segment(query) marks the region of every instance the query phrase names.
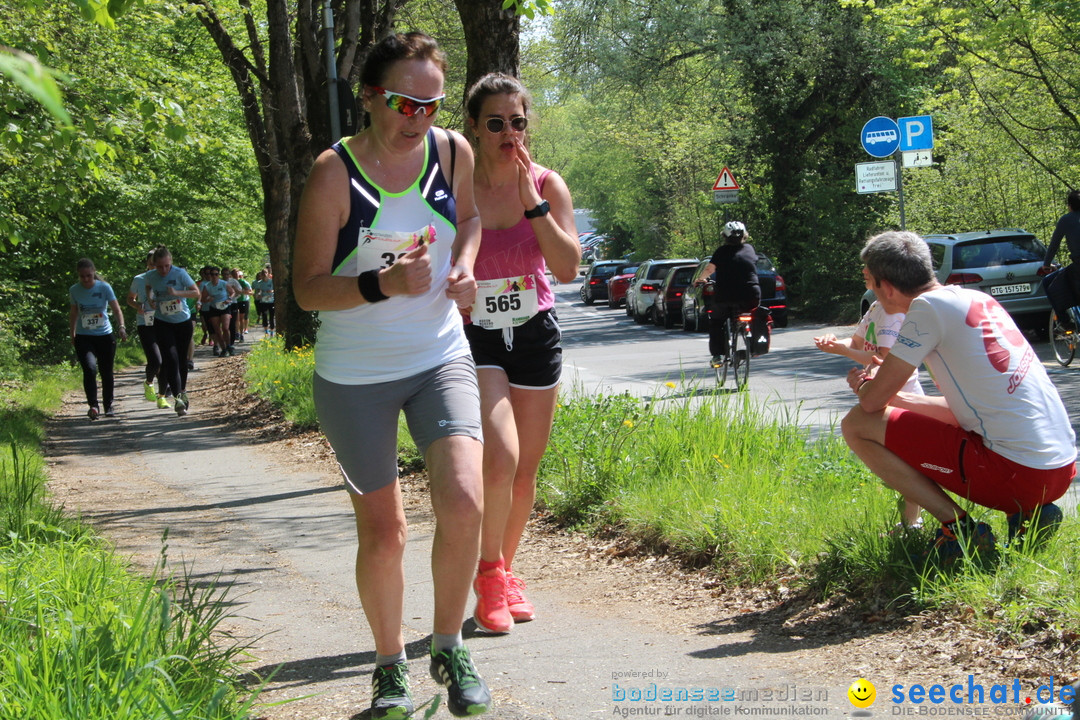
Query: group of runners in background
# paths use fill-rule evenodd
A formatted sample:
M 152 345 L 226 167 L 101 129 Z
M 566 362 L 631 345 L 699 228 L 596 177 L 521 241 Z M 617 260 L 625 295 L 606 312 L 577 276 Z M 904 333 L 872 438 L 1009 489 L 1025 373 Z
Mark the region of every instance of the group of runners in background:
M 238 268 L 202 267 L 198 283 L 184 269 L 173 266 L 171 252 L 161 245 L 147 254 L 145 271 L 133 277 L 125 303 L 135 311 L 137 333 L 146 358 L 143 396 L 161 408 L 173 408 L 179 417 L 187 414 L 190 404 L 186 390 L 188 370 L 194 370 L 195 326 L 201 323 L 203 330 L 202 342 L 214 345 L 214 357 L 235 354 L 235 342 L 243 342 L 247 331 L 250 302 L 254 299 L 265 336 L 275 333 L 273 277 L 269 267 L 259 271 L 253 284 L 246 281 Z M 128 338 L 122 310 L 112 286 L 98 275 L 92 261 L 86 257 L 77 262 L 78 282 L 70 287 L 70 334 L 82 371 L 89 418 L 96 421 L 103 411 L 106 416 L 114 415 L 114 382 L 113 369 L 116 346 L 114 326 L 121 340 Z M 97 375 L 101 376 L 101 405 L 98 400 Z

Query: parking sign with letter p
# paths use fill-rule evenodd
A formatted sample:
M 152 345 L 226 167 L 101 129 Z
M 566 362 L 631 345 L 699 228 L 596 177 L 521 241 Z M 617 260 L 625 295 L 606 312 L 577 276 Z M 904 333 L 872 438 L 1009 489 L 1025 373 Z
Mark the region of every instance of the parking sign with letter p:
M 934 148 L 932 119 L 930 115 L 899 118 L 898 123 L 900 135 L 899 150 L 904 151 L 929 150 Z

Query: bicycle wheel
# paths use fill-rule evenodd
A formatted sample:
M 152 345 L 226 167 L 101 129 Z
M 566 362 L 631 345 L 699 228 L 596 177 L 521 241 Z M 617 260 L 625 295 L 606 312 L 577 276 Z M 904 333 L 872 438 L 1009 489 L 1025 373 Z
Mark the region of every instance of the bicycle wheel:
M 747 386 L 749 377 L 750 355 L 749 346 L 745 332 L 746 327 L 742 322 L 735 323 L 737 330 L 731 334 L 730 355 L 737 389 L 741 390 Z
M 729 320 L 723 320 L 728 329 L 729 337 L 729 353 L 724 358 L 723 362 L 719 365 L 713 366 L 716 374 L 718 387 L 723 387 L 726 381 L 732 359 L 730 338 L 731 336 Z M 717 318 L 713 318 L 713 322 L 718 321 Z
M 1051 309 L 1049 328 L 1050 342 L 1053 348 L 1056 359 L 1063 366 L 1068 366 L 1074 358 L 1077 340 L 1077 334 L 1072 330 L 1066 330 L 1062 325 L 1055 311 Z

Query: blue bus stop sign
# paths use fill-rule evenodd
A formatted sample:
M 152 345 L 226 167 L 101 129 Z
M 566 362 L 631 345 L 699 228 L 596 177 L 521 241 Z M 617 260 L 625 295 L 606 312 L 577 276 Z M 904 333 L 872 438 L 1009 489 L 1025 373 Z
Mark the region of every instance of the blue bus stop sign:
M 898 149 L 900 140 L 900 132 L 899 127 L 893 119 L 881 115 L 868 121 L 863 127 L 861 134 L 862 147 L 873 157 L 882 158 L 889 157 Z

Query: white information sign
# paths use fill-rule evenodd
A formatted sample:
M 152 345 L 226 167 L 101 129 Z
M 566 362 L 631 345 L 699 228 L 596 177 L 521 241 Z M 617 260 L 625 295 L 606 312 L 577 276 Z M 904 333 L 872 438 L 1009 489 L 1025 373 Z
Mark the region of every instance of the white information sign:
M 736 189 L 726 189 L 724 190 L 714 190 L 714 202 L 718 204 L 739 202 L 739 191 Z
M 900 154 L 902 155 L 903 167 L 930 167 L 933 163 L 932 158 L 932 154 L 930 150 L 920 150 L 916 151 L 904 151 Z
M 895 164 L 891 161 L 856 163 L 856 189 L 858 193 L 874 193 L 896 191 L 897 189 Z

